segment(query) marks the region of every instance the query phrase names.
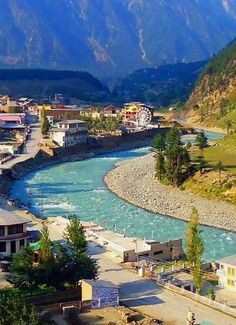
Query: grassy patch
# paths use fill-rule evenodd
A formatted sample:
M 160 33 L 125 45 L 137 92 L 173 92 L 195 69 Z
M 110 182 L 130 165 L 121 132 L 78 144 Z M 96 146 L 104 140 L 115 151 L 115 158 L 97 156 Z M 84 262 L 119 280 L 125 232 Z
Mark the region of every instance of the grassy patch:
M 43 285 L 37 288 L 32 290 L 32 292 L 31 293 L 30 289 L 25 289 L 13 288 L 9 288 L 9 290 L 23 297 L 36 296 L 37 296 L 50 293 L 56 292 L 55 288 L 51 287 L 46 287 Z
M 212 171 L 206 172 L 201 175 L 198 171 L 193 176 L 189 178 L 182 184 L 182 188 L 191 192 L 210 199 L 218 199 L 235 204 L 236 204 L 236 134 L 225 137 L 217 142 L 214 146 L 209 147 L 204 150 L 204 159 L 207 161 L 208 167 L 212 167 Z M 219 178 L 219 172 L 214 169 L 218 161 L 222 162 L 224 169 Z M 197 161 L 198 158 L 201 154 L 199 150 L 192 151 L 191 157 L 193 161 Z

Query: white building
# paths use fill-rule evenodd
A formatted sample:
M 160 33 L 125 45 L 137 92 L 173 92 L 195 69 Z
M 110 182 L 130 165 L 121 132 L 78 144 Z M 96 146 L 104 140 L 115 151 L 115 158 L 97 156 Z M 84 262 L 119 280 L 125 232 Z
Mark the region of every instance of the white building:
M 80 120 L 65 120 L 67 121 L 62 121 L 57 124 L 57 127 L 52 128 L 50 131 L 50 139 L 57 144 L 62 147 L 67 147 L 74 146 L 74 145 L 86 143 L 87 135 L 88 137 L 88 132 L 85 126 L 85 122 Z
M 236 255 L 232 255 L 234 256 L 229 256 L 221 259 L 215 262 L 220 265 L 219 266 L 217 271 L 216 273 L 218 276 L 218 282 L 219 286 L 223 288 L 227 288 L 231 290 L 232 291 L 236 292 Z
M 0 208 L 0 255 L 4 256 L 8 256 L 16 253 L 26 245 L 30 236 L 30 232 L 27 231 L 26 227 L 29 220 L 20 216 L 16 215 L 16 214 Z

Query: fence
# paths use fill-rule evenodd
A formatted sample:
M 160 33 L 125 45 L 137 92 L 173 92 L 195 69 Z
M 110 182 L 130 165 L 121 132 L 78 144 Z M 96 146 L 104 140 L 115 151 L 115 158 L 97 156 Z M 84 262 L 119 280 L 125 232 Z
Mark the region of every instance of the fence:
M 236 318 L 236 309 L 230 307 L 225 304 L 222 304 L 218 302 L 212 300 L 206 297 L 200 295 L 196 293 L 191 292 L 182 288 L 176 286 L 170 283 L 169 283 L 162 281 L 158 281 L 158 283 L 162 285 L 165 288 L 170 290 L 174 292 L 182 295 L 186 297 L 199 302 L 209 307 L 213 308 L 217 310 L 225 313 Z

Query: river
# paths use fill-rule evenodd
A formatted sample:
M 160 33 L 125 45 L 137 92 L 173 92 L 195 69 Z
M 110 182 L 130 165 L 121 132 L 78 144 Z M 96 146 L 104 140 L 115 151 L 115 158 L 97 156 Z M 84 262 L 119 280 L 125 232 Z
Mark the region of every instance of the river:
M 30 204 L 32 212 L 36 214 L 42 214 L 46 216 L 66 215 L 74 213 L 78 215 L 81 220 L 94 221 L 104 226 L 108 221 L 108 228 L 113 229 L 115 224 L 118 232 L 122 233 L 125 231 L 127 236 L 136 236 L 140 238 L 150 239 L 154 239 L 162 241 L 179 238 L 184 238 L 186 222 L 158 214 L 152 213 L 136 207 L 119 198 L 108 190 L 103 180 L 107 172 L 112 169 L 117 162 L 135 157 L 141 156 L 148 152 L 148 148 L 123 151 L 98 156 L 95 158 L 78 162 L 69 162 L 49 167 L 30 173 L 25 178 L 15 181 L 11 195 L 14 199 L 19 198 L 25 204 Z M 210 260 L 234 254 L 236 253 L 236 233 L 231 232 L 211 227 L 201 226 L 202 236 L 205 245 L 204 260 Z M 220 134 L 208 133 L 208 136 L 213 139 L 220 137 Z

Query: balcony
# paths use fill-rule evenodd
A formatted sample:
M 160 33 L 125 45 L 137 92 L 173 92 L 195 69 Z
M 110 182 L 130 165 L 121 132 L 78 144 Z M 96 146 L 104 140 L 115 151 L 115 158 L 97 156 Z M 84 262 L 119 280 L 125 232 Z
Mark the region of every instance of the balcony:
M 14 234 L 2 236 L 0 236 L 0 241 L 12 240 L 19 239 L 27 238 L 31 237 L 31 233 L 30 231 L 26 231 L 26 232 Z

